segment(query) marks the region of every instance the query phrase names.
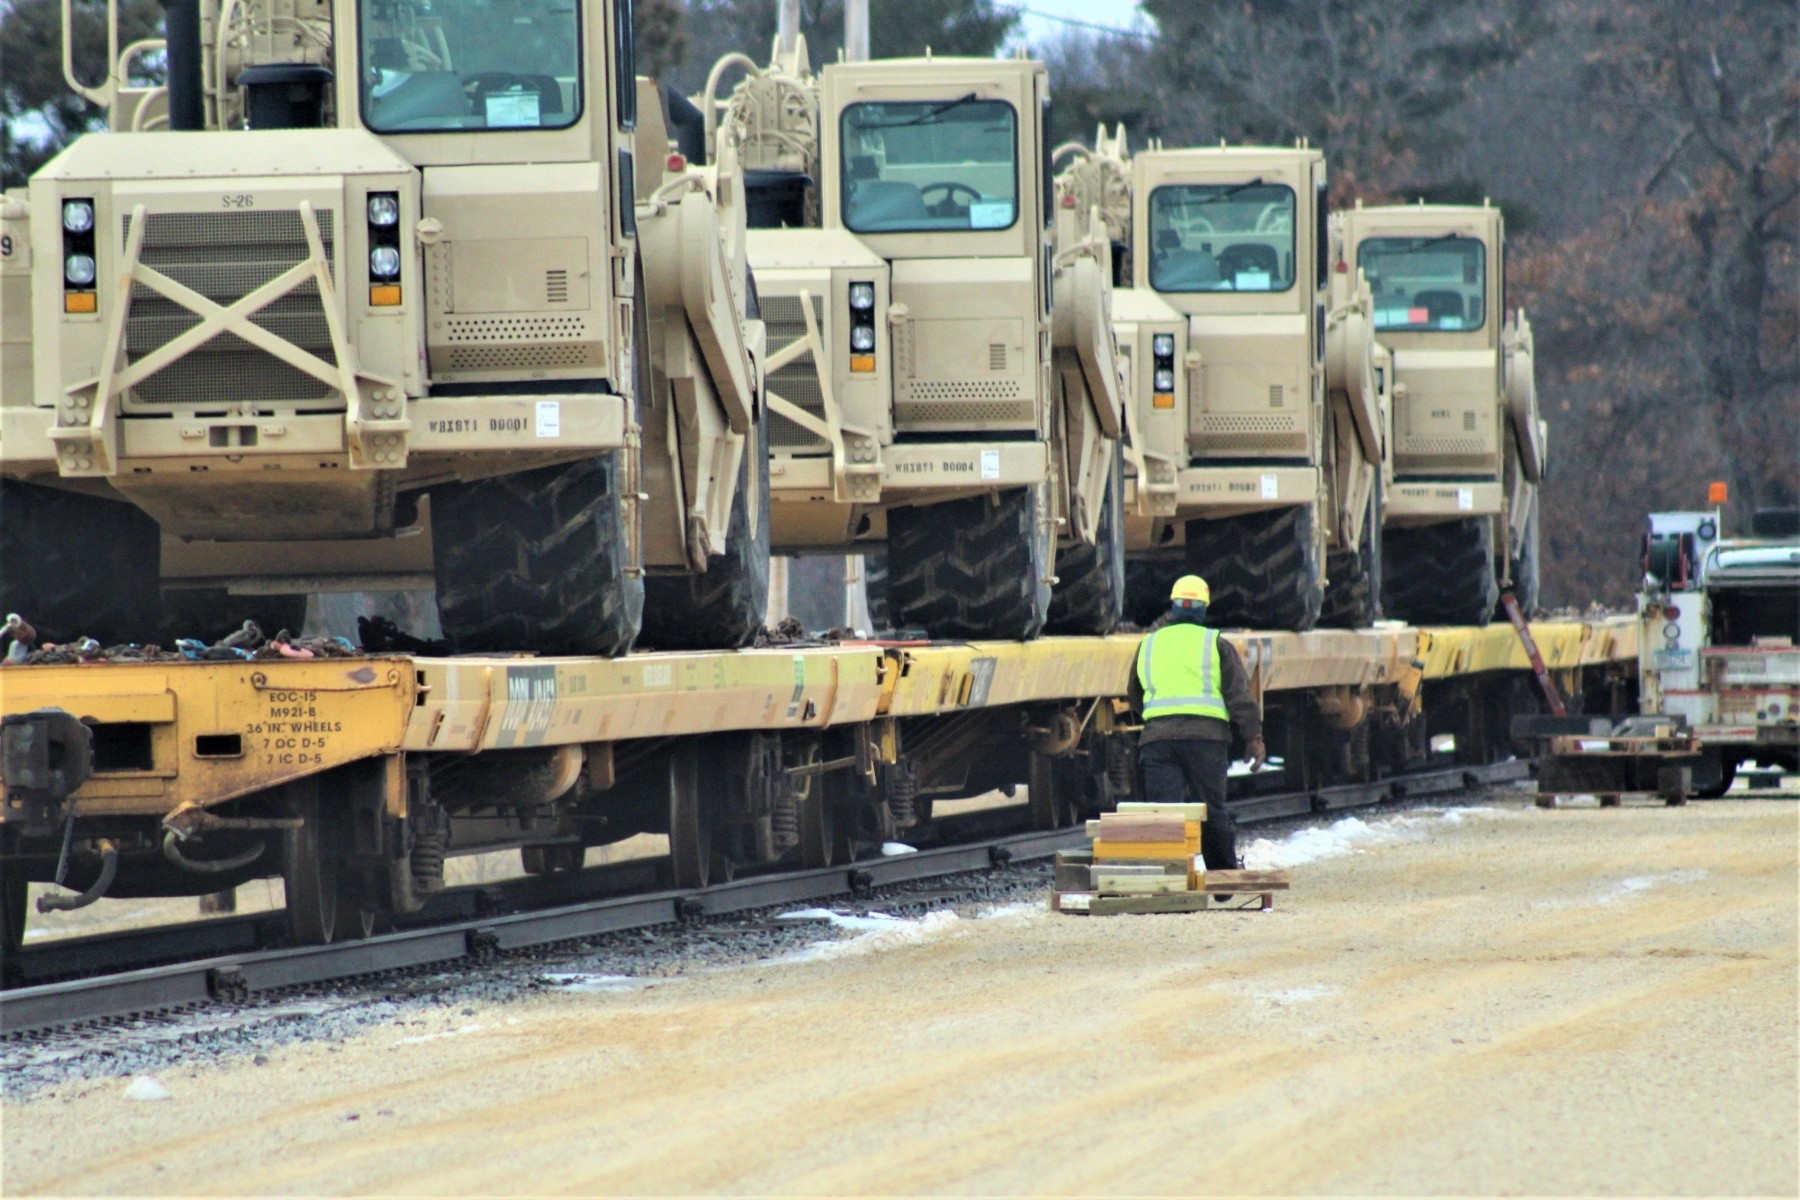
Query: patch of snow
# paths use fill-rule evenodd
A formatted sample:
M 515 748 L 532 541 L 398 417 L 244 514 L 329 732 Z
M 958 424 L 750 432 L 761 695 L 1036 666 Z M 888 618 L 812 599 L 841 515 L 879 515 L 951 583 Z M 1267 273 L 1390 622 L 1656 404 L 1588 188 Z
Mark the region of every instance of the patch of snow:
M 549 972 L 540 977 L 565 990 L 576 992 L 605 993 L 622 993 L 643 989 L 658 981 L 621 975 L 578 972 Z
M 141 1075 L 133 1078 L 124 1091 L 125 1098 L 140 1101 L 158 1101 L 171 1099 L 172 1093 L 152 1075 Z
M 975 913 L 973 919 L 978 920 L 1013 919 L 1038 916 L 1049 911 L 1042 900 L 1028 900 L 1002 904 L 986 905 Z
M 894 856 L 915 853 L 919 851 L 914 847 L 900 842 L 884 842 L 881 847 L 881 853 L 885 856 Z
M 1535 907 L 1542 909 L 1566 908 L 1581 905 L 1610 905 L 1661 886 L 1694 883 L 1706 877 L 1708 873 L 1704 868 L 1686 868 L 1650 875 L 1626 877 L 1603 885 L 1585 897 L 1566 899 L 1552 899 L 1538 902 Z
M 1432 823 L 1458 824 L 1473 816 L 1501 815 L 1505 810 L 1488 807 L 1474 806 L 1455 808 L 1420 808 L 1392 817 L 1370 821 L 1348 816 L 1325 826 L 1301 828 L 1276 841 L 1260 837 L 1241 848 L 1245 868 L 1256 870 L 1289 868 L 1311 862 L 1358 853 L 1373 846 L 1423 839 Z
M 836 927 L 857 932 L 857 936 L 841 940 L 819 942 L 776 961 L 797 962 L 812 962 L 888 950 L 917 944 L 951 931 L 961 923 L 954 911 L 938 910 L 915 919 L 904 919 L 876 913 L 859 916 L 832 914 L 831 923 Z
M 1293 987 L 1271 992 L 1258 993 L 1257 998 L 1272 1004 L 1283 1006 L 1310 1002 L 1337 994 L 1339 989 L 1333 985 L 1323 984 L 1313 984 Z

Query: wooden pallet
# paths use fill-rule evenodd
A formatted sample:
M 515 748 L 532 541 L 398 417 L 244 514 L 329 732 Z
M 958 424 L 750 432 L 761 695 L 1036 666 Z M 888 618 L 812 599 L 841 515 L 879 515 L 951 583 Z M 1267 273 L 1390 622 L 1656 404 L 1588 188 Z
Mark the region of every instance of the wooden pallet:
M 1274 891 L 1291 889 L 1291 874 L 1285 870 L 1206 871 L 1201 889 L 1160 895 L 1134 896 L 1107 896 L 1088 891 L 1052 891 L 1049 906 L 1059 912 L 1093 916 L 1192 912 L 1217 908 L 1244 909 L 1255 905 L 1262 911 L 1272 911 Z M 1227 902 L 1238 897 L 1244 898 L 1236 904 Z

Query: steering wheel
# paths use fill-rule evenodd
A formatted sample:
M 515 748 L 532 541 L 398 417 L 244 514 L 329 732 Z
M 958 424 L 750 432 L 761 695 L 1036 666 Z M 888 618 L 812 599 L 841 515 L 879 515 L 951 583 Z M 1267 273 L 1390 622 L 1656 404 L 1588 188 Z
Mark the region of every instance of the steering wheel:
M 920 190 L 921 203 L 925 206 L 932 216 L 944 217 L 957 215 L 956 197 L 960 194 L 966 194 L 969 198 L 968 204 L 960 206 L 965 210 L 972 204 L 983 200 L 982 193 L 973 187 L 958 181 L 943 181 L 924 185 Z M 942 189 L 944 193 L 944 198 L 935 203 L 925 203 L 924 198 L 925 194 Z
M 1266 205 L 1259 214 L 1255 226 L 1256 232 L 1275 232 L 1280 226 L 1282 218 L 1286 216 L 1285 205 L 1278 201 Z

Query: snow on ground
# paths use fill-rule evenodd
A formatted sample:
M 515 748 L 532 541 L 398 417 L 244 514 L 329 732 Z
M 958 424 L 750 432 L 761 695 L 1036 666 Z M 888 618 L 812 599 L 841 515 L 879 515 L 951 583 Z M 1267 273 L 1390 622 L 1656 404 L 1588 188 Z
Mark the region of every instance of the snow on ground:
M 1392 817 L 1371 820 L 1348 816 L 1325 826 L 1301 828 L 1279 839 L 1258 838 L 1241 847 L 1240 852 L 1247 869 L 1284 869 L 1323 859 L 1358 853 L 1371 847 L 1401 841 L 1415 841 L 1427 836 L 1433 823 L 1455 825 L 1475 816 L 1488 817 L 1502 815 L 1505 810 L 1483 806 L 1448 808 L 1419 808 Z
M 819 921 L 827 922 L 836 928 L 854 932 L 856 936 L 846 939 L 819 941 L 796 953 L 784 956 L 780 961 L 815 961 L 863 954 L 912 945 L 949 932 L 961 923 L 957 914 L 947 910 L 934 911 L 917 918 L 900 918 L 873 911 L 866 914 L 843 914 L 820 908 L 805 908 L 782 913 L 779 919 Z

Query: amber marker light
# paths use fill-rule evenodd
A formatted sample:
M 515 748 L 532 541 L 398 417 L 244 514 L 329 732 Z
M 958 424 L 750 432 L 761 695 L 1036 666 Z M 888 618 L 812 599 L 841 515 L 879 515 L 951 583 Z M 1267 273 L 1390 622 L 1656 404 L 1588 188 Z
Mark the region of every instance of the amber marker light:
M 401 287 L 396 284 L 379 284 L 370 286 L 370 293 L 369 302 L 372 307 L 394 307 L 402 304 L 402 294 Z
M 66 291 L 64 298 L 64 310 L 66 314 L 93 314 L 97 312 L 97 296 L 95 292 L 84 292 Z
M 1727 503 L 1728 499 L 1728 487 L 1725 481 L 1713 481 L 1708 484 L 1708 503 L 1715 506 Z
M 873 373 L 876 368 L 876 362 L 874 354 L 866 355 L 851 355 L 849 361 L 850 371 L 854 373 Z

